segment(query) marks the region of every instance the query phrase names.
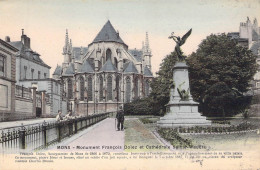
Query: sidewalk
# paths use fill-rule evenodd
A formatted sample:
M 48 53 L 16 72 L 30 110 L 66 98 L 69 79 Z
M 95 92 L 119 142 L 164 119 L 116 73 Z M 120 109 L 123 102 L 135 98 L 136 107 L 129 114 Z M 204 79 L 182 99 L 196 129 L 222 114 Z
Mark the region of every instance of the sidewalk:
M 67 151 L 93 151 L 112 152 L 120 152 L 124 151 L 124 131 L 116 131 L 115 128 L 115 119 L 113 118 L 108 118 L 90 127 L 85 130 L 81 131 L 77 134 L 72 136 L 68 139 L 64 140 L 63 142 L 59 143 L 53 147 L 49 148 L 49 150 L 55 150 L 66 151 L 66 150 L 57 149 L 59 148 L 57 147 L 64 146 L 71 148 Z
M 45 121 L 47 122 L 51 122 L 55 121 L 55 118 L 38 118 L 36 119 L 19 120 L 15 121 L 0 122 L 0 130 L 4 128 L 14 127 L 21 126 L 22 122 L 24 126 L 25 125 L 40 124 L 41 124 Z

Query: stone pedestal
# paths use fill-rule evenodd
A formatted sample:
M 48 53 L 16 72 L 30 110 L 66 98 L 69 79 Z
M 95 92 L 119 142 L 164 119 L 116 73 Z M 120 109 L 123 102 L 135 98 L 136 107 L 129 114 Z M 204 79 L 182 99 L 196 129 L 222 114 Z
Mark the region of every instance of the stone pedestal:
M 160 120 L 156 123 L 160 127 L 165 127 L 196 126 L 208 126 L 212 125 L 210 121 L 206 120 L 206 117 L 202 116 L 201 115 L 198 111 L 198 103 L 193 101 L 193 99 L 191 95 L 190 94 L 188 71 L 188 66 L 183 62 L 179 62 L 175 64 L 173 74 L 173 78 L 175 85 L 174 90 L 172 87 L 170 94 L 170 100 L 168 104 L 167 105 L 167 112 L 165 116 L 160 118 Z M 178 92 L 177 88 L 188 91 L 189 92 L 189 96 L 187 100 L 181 100 L 181 98 Z

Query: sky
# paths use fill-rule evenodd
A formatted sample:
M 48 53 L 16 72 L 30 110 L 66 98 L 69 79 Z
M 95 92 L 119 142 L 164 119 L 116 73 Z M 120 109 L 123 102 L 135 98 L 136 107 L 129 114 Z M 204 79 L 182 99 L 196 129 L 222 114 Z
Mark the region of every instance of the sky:
M 238 32 L 239 28 L 240 22 L 245 22 L 248 16 L 252 22 L 255 17 L 260 24 L 260 0 L 167 0 L 84 0 L 0 0 L 0 39 L 5 39 L 5 36 L 10 36 L 11 41 L 20 41 L 21 29 L 24 29 L 25 34 L 31 38 L 31 46 L 32 50 L 38 52 L 45 63 L 52 67 L 50 73 L 52 74 L 57 65 L 61 65 L 63 61 L 62 51 L 65 41 L 65 33 L 67 28 L 73 45 L 78 47 L 90 44 L 106 22 L 109 20 L 117 31 L 118 30 L 122 39 L 129 47 L 129 49 L 140 49 L 145 38 L 145 33 L 148 31 L 150 47 L 152 51 L 152 73 L 158 72 L 160 64 L 165 56 L 174 50 L 175 44 L 173 40 L 168 38 L 172 32 L 179 36 L 183 35 L 192 27 L 192 34 L 183 46 L 183 51 L 187 55 L 196 50 L 201 41 L 211 34 L 234 32 Z

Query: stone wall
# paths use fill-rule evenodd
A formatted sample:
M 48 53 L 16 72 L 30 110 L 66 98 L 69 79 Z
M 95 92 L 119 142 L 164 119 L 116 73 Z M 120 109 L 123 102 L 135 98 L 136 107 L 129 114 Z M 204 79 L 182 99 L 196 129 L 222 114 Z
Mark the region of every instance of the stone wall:
M 112 112 L 117 111 L 117 104 L 115 103 L 101 103 L 95 104 L 95 109 L 94 107 L 94 103 L 90 103 L 82 102 L 77 105 L 79 106 L 75 106 L 75 112 L 79 115 L 91 115 L 101 113 Z M 119 108 L 120 104 L 120 102 L 118 105 Z

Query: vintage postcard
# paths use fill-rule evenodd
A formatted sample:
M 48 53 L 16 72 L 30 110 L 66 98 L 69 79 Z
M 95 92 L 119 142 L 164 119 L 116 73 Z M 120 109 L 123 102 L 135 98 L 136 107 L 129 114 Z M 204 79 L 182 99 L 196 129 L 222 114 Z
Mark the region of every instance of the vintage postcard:
M 0 0 L 0 170 L 33 169 L 55 170 L 64 169 L 124 169 L 128 170 L 159 169 L 260 169 L 260 23 L 260 0 L 183 0 L 57 0 Z

